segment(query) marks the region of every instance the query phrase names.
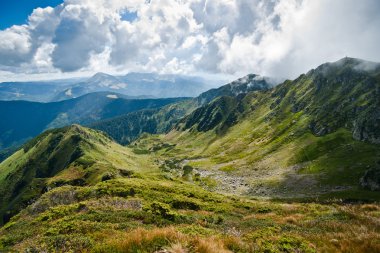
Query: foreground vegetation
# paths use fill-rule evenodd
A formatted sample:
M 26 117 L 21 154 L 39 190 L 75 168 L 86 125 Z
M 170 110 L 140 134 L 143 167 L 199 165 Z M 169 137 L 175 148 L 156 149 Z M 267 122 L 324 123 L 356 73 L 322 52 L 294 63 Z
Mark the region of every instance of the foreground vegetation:
M 376 204 L 356 204 L 330 203 L 326 204 L 310 203 L 288 203 L 247 199 L 211 193 L 189 183 L 158 178 L 151 179 L 135 177 L 109 180 L 92 186 L 79 187 L 69 186 L 60 187 L 44 194 L 41 198 L 14 217 L 0 230 L 0 243 L 2 251 L 11 250 L 23 252 L 189 252 L 315 252 L 320 251 L 339 252 L 380 252 L 380 206 Z
M 2 184 L 18 188 L 16 199 L 2 197 L 3 207 L 16 208 L 21 211 L 8 220 L 0 230 L 0 252 L 185 252 L 318 252 L 322 251 L 335 252 L 380 252 L 380 204 L 350 204 L 334 199 L 324 202 L 277 201 L 227 195 L 209 191 L 214 181 L 207 178 L 197 177 L 189 166 L 175 167 L 176 175 L 172 172 L 165 172 L 165 168 L 170 167 L 170 162 L 163 166 L 155 153 L 146 154 L 136 147 L 132 149 L 123 147 L 113 142 L 98 132 L 75 125 L 71 127 L 48 132 L 31 142 L 23 149 L 5 161 L 2 165 L 1 176 Z M 28 157 L 40 165 L 40 170 L 30 175 L 31 183 L 20 187 L 19 179 L 24 182 L 25 169 L 29 168 L 24 160 Z M 47 161 L 44 151 L 50 147 L 57 152 L 65 152 L 72 155 L 59 156 L 73 158 L 70 162 L 54 160 L 54 152 L 48 153 Z M 44 170 L 45 163 L 55 161 L 55 171 Z M 44 171 L 48 174 L 43 178 L 35 178 Z M 80 152 L 81 156 L 73 156 L 74 151 Z M 9 178 L 15 180 L 10 184 Z M 71 145 L 74 139 L 76 145 Z

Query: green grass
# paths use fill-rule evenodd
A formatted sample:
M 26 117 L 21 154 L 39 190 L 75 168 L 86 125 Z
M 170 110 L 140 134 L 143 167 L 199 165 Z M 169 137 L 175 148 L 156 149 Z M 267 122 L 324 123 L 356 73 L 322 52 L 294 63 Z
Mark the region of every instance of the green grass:
M 366 191 L 360 188 L 359 180 L 368 168 L 373 167 L 380 158 L 380 146 L 366 142 L 354 140 L 351 131 L 345 128 L 339 128 L 331 133 L 319 137 L 312 134 L 309 127 L 313 117 L 303 111 L 292 112 L 292 97 L 295 93 L 302 97 L 312 91 L 305 90 L 300 93 L 295 91 L 281 101 L 275 117 L 271 116 L 273 112 L 271 105 L 276 100 L 262 93 L 250 94 L 244 99 L 244 104 L 255 109 L 245 113 L 238 122 L 221 135 L 215 129 L 204 132 L 190 130 L 182 131 L 174 130 L 167 135 L 153 136 L 148 135 L 134 143 L 138 148 L 151 150 L 158 143 L 170 145 L 176 144 L 174 148 L 155 150 L 150 154 L 158 160 L 164 160 L 168 157 L 184 161 L 195 168 L 208 171 L 227 173 L 231 176 L 245 177 L 248 187 L 260 188 L 264 190 L 265 196 L 268 187 L 282 194 L 269 193 L 274 197 L 298 198 L 300 194 L 313 198 L 319 195 L 325 195 L 326 191 L 330 192 L 342 191 L 342 196 L 349 187 L 351 192 L 360 191 Z M 367 192 L 376 198 L 380 200 L 380 194 Z M 242 193 L 254 197 L 258 195 L 247 193 Z M 349 193 L 345 198 L 351 198 Z M 219 184 L 218 179 L 213 179 Z M 306 84 L 311 82 L 306 80 Z
M 249 200 L 237 197 L 229 197 L 204 190 L 190 183 L 154 178 L 121 178 L 98 183 L 92 186 L 79 187 L 67 186 L 57 188 L 45 194 L 35 203 L 24 210 L 0 230 L 0 250 L 12 250 L 21 251 L 28 250 L 62 251 L 119 252 L 148 252 L 173 247 L 181 247 L 191 252 L 198 252 L 205 244 L 213 246 L 204 252 L 220 252 L 225 249 L 235 252 L 298 251 L 304 252 L 335 251 L 340 248 L 349 247 L 356 252 L 361 252 L 365 249 L 376 251 L 378 245 L 370 243 L 380 240 L 379 234 L 380 230 L 374 219 L 380 214 L 380 207 L 376 205 L 327 205 L 312 203 L 295 203 L 291 204 Z M 366 233 L 361 232 L 364 228 L 374 231 Z M 361 233 L 360 239 L 352 235 Z M 336 243 L 334 238 L 340 238 Z
M 30 186 L 36 190 L 45 185 L 55 186 L 24 209 L 0 229 L 0 251 L 23 251 L 126 252 L 148 252 L 166 249 L 193 252 L 306 252 L 350 250 L 357 252 L 377 252 L 380 230 L 376 220 L 380 214 L 379 204 L 342 204 L 339 199 L 358 199 L 372 201 L 378 199 L 378 194 L 356 189 L 322 194 L 317 199 L 328 204 L 313 203 L 311 198 L 299 200 L 288 198 L 288 203 L 280 201 L 251 200 L 245 197 L 212 193 L 219 183 L 213 176 L 197 178 L 193 170 L 204 166 L 232 176 L 248 171 L 241 168 L 256 154 L 259 162 L 278 160 L 283 164 L 300 162 L 316 165 L 323 160 L 332 141 L 336 141 L 343 156 L 347 156 L 345 145 L 349 142 L 364 152 L 377 151 L 369 144 L 353 141 L 345 130 L 323 137 L 316 137 L 309 134 L 285 141 L 275 149 L 271 149 L 272 141 L 268 140 L 258 145 L 254 143 L 263 136 L 253 137 L 247 140 L 243 138 L 248 132 L 249 124 L 243 123 L 231 129 L 228 133 L 205 146 L 202 141 L 211 138 L 215 133 L 172 132 L 170 136 L 146 136 L 134 144 L 132 149 L 119 146 L 97 132 L 79 127 L 80 135 L 86 135 L 88 141 L 80 142 L 82 155 L 66 168 L 46 180 L 36 179 Z M 214 168 L 217 160 L 208 158 L 220 151 L 217 145 L 224 143 L 224 150 L 236 142 L 238 143 L 236 154 L 226 156 L 235 162 Z M 33 146 L 25 155 L 21 151 L 3 164 L 21 164 L 26 155 L 36 152 Z M 299 153 L 288 151 L 294 145 L 307 150 L 313 157 L 312 163 Z M 168 176 L 159 167 L 159 162 L 164 157 L 167 166 L 172 166 L 175 172 Z M 158 148 L 148 154 L 133 151 L 133 149 L 150 150 L 157 145 L 164 148 Z M 182 159 L 194 159 L 191 168 L 181 163 Z M 276 187 L 278 181 L 271 177 L 266 180 L 272 187 Z M 19 195 L 26 200 L 38 195 L 35 193 Z M 81 178 L 85 178 L 83 186 L 72 183 Z M 303 170 L 302 174 L 316 174 Z M 291 128 L 279 136 L 286 135 Z M 49 141 L 43 139 L 39 145 Z M 173 140 L 179 140 L 174 147 Z M 361 240 L 355 239 L 359 233 Z M 243 144 L 248 148 L 240 149 Z M 268 159 L 266 152 L 272 155 Z M 0 170 L 5 174 L 10 171 Z M 180 145 L 187 142 L 189 146 Z M 368 154 L 369 159 L 374 154 Z M 224 163 L 227 159 L 218 161 Z
M 1 206 L 0 211 L 0 224 L 19 211 L 27 206 L 31 200 L 37 199 L 46 189 L 50 189 L 64 185 L 92 185 L 104 180 L 126 176 L 138 176 L 138 173 L 153 174 L 158 172 L 158 169 L 153 166 L 148 157 L 144 159 L 135 159 L 136 154 L 115 143 L 99 132 L 74 125 L 69 127 L 58 130 L 49 131 L 34 139 L 23 148 L 5 161 L 0 164 L 0 202 Z

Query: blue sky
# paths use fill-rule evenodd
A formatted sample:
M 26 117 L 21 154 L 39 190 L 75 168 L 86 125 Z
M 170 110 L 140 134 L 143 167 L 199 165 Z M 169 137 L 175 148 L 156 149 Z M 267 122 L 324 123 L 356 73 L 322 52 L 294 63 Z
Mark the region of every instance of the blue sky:
M 43 8 L 49 6 L 54 7 L 58 5 L 64 1 L 60 0 L 0 0 L 0 30 L 5 29 L 13 25 L 19 25 L 26 24 L 28 16 L 30 15 L 35 8 L 39 7 Z
M 267 76 L 292 79 L 325 62 L 336 61 L 346 56 L 380 62 L 380 0 L 191 0 L 49 0 L 0 0 L 0 80 L 19 80 L 23 75 L 24 81 L 43 74 L 46 78 L 65 77 L 70 75 L 81 76 L 85 73 L 92 74 L 98 72 L 114 73 L 141 72 L 156 72 L 164 74 L 187 74 L 202 73 L 206 75 L 227 75 L 238 77 L 251 73 Z

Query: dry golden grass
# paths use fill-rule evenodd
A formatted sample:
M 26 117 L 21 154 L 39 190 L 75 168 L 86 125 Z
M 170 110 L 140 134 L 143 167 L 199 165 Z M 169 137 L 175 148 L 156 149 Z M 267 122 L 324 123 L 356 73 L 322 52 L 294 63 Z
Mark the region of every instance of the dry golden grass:
M 113 239 L 111 239 L 106 243 L 113 248 L 118 252 L 133 252 L 133 249 L 138 248 L 144 249 L 145 248 L 149 249 L 152 244 L 156 244 L 160 241 L 165 244 L 175 244 L 185 240 L 184 236 L 172 227 L 168 227 L 166 228 L 158 228 L 150 230 L 149 231 L 141 228 L 135 230 Z
M 345 214 L 344 220 L 336 221 L 331 220 L 322 222 L 319 226 L 322 226 L 326 232 L 317 236 L 315 234 L 308 238 L 312 241 L 324 242 L 318 247 L 318 251 L 323 252 L 343 252 L 348 253 L 350 252 L 365 253 L 369 252 L 374 253 L 380 252 L 380 220 L 366 214 L 369 212 L 377 211 L 380 206 L 373 204 L 369 204 L 365 205 L 352 205 L 340 206 L 337 208 Z
M 359 208 L 363 211 L 369 212 L 376 211 L 380 211 L 380 207 L 378 205 L 372 204 L 367 204 L 363 205 Z
M 194 241 L 196 252 L 201 253 L 230 253 L 233 251 L 226 250 L 224 244 L 222 240 L 214 238 L 210 238 L 202 239 L 204 238 L 199 238 Z
M 192 236 L 178 232 L 174 227 L 166 227 L 164 228 L 156 228 L 149 230 L 139 228 L 135 230 L 125 233 L 121 233 L 116 236 L 109 234 L 109 238 L 104 240 L 103 245 L 108 245 L 106 246 L 95 249 L 95 252 L 140 252 L 185 253 L 193 252 L 204 253 L 231 253 L 232 251 L 228 250 L 227 246 L 242 244 L 237 238 L 220 238 L 213 236 L 208 237 Z
M 176 243 L 172 245 L 166 249 L 166 252 L 171 253 L 188 253 L 188 250 L 181 245 L 181 243 Z

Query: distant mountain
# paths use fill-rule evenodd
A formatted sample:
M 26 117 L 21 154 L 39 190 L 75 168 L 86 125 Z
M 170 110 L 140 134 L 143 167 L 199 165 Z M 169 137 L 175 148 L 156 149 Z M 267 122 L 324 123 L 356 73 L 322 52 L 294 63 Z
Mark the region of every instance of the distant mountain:
M 57 94 L 53 99 L 53 101 L 59 101 L 78 97 L 89 93 L 98 92 L 112 92 L 121 91 L 126 88 L 126 84 L 125 84 L 120 80 L 116 77 L 103 73 L 98 73 L 83 82 L 66 87 L 66 89 Z
M 184 76 L 176 75 L 162 75 L 150 73 L 131 73 L 124 76 L 114 76 L 103 73 L 97 73 L 92 77 L 85 81 L 68 87 L 54 97 L 55 101 L 63 100 L 80 96 L 91 92 L 108 91 L 116 92 L 131 96 L 146 96 L 159 98 L 178 97 L 193 97 L 210 88 L 216 86 L 215 82 L 207 81 L 199 77 Z
M 105 132 L 121 144 L 125 145 L 138 138 L 143 133 L 150 133 L 154 134 L 159 133 L 165 133 L 171 130 L 176 124 L 181 119 L 195 110 L 199 107 L 208 103 L 222 96 L 231 96 L 231 100 L 237 100 L 233 98 L 238 95 L 243 96 L 249 92 L 261 90 L 267 90 L 276 85 L 268 78 L 264 78 L 254 74 L 250 74 L 231 83 L 227 84 L 215 89 L 212 89 L 201 94 L 197 97 L 189 100 L 179 102 L 165 106 L 161 108 L 134 112 L 106 120 L 93 123 L 88 126 Z M 225 112 L 220 112 L 222 118 Z M 212 115 L 206 115 L 206 118 L 210 116 Z
M 37 102 L 49 102 L 53 100 L 57 93 L 59 93 L 66 89 L 70 86 L 76 83 L 82 79 L 68 79 L 66 80 L 45 81 L 35 82 L 6 82 L 0 83 L 0 101 L 4 101 L 21 100 Z
M 1 117 L 0 132 L 0 148 L 2 149 L 21 144 L 26 140 L 32 138 L 46 129 L 60 127 L 74 123 L 87 124 L 91 123 L 95 121 L 109 118 L 135 111 L 152 108 L 157 108 L 172 103 L 184 100 L 184 98 L 150 99 L 130 99 L 122 94 L 107 92 L 100 92 L 98 93 L 91 93 L 78 98 L 59 102 L 47 103 L 42 103 L 23 101 L 0 101 L 0 113 Z
M 40 102 L 55 102 L 79 97 L 89 93 L 100 92 L 116 92 L 130 97 L 139 98 L 159 98 L 182 97 L 194 97 L 207 90 L 213 87 L 218 87 L 221 83 L 217 80 L 206 80 L 200 77 L 193 76 L 171 75 L 163 75 L 151 73 L 130 73 L 124 76 L 115 76 L 103 73 L 98 73 L 87 79 L 82 78 L 78 79 L 57 80 L 37 82 L 10 82 L 0 83 L 0 101 L 21 100 Z

